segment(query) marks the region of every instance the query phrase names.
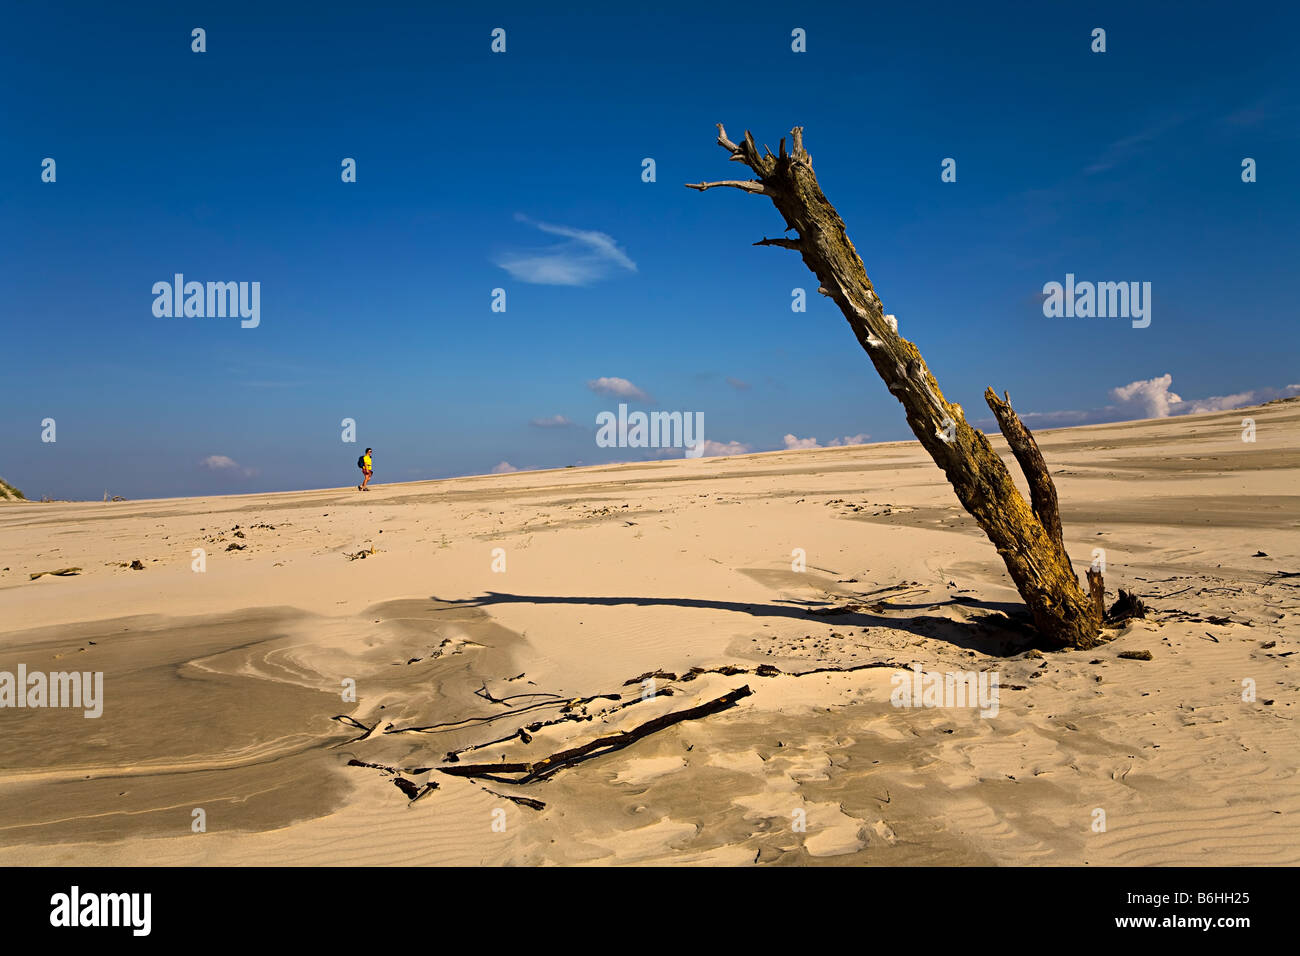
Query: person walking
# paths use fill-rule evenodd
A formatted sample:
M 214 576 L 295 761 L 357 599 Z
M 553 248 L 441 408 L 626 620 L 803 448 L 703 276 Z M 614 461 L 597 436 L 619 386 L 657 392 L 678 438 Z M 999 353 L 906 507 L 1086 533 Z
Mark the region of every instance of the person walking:
M 364 475 L 363 482 L 357 486 L 359 491 L 369 490 L 367 486 L 373 474 L 372 448 L 367 448 L 364 454 L 358 460 L 358 465 L 361 469 Z

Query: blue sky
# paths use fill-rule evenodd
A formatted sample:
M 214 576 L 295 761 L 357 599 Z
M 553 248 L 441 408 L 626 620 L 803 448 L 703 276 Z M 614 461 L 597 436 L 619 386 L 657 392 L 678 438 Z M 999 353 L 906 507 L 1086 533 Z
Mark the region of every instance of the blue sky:
M 1299 381 L 1295 299 L 1300 203 L 1300 16 L 1283 5 L 1195 4 L 655 5 L 625 13 L 565 4 L 567 13 L 539 13 L 536 4 L 280 4 L 7 4 L 0 39 L 0 287 L 4 294 L 5 399 L 0 409 L 0 474 L 33 497 L 165 496 L 324 487 L 354 482 L 360 449 L 376 448 L 376 482 L 641 458 L 643 450 L 596 447 L 595 415 L 618 407 L 617 379 L 642 393 L 632 408 L 702 412 L 711 448 L 764 450 L 868 434 L 873 441 L 910 438 L 901 410 L 795 253 L 750 244 L 782 230 L 771 202 L 730 189 L 698 194 L 681 184 L 738 175 L 715 142 L 715 123 L 771 144 L 800 124 L 824 191 L 839 210 L 885 305 L 971 420 L 984 416 L 983 387 L 1006 389 L 1032 426 L 1181 412 L 1278 396 Z M 1152 325 L 1137 330 L 1125 319 L 1045 318 L 1040 292 L 1069 273 L 1082 280 L 1151 282 Z M 153 284 L 178 272 L 188 280 L 260 282 L 260 325 L 242 329 L 237 318 L 155 317 Z M 358 445 L 340 442 L 342 418 L 356 419 Z M 810 291 L 806 313 L 790 311 L 794 287 Z M 1257 160 L 1258 182 L 1241 182 L 1242 158 Z M 206 29 L 207 53 L 191 52 L 192 28 Z M 356 158 L 357 182 L 341 182 L 342 158 Z M 957 160 L 957 182 L 940 182 L 943 158 Z M 490 52 L 493 28 L 506 29 L 506 53 Z M 1091 52 L 1093 27 L 1106 29 L 1106 53 Z M 506 289 L 506 312 L 491 312 L 492 289 Z M 792 52 L 792 29 L 806 30 L 807 53 Z M 44 418 L 56 419 L 57 442 L 41 442 Z M 41 182 L 43 158 L 56 160 L 56 182 Z M 644 158 L 656 160 L 656 182 L 641 181 Z

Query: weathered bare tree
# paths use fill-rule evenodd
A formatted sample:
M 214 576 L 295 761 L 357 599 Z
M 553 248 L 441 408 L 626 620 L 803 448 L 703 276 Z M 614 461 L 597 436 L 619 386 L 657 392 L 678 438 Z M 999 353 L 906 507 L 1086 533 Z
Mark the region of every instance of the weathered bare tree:
M 755 179 L 686 184 L 700 191 L 726 186 L 769 197 L 794 238 L 765 238 L 754 244 L 796 250 L 821 284 L 818 290 L 836 302 L 886 385 L 903 406 L 912 431 L 946 475 L 963 507 L 972 515 L 996 547 L 1043 637 L 1053 645 L 1085 648 L 1097 645 L 1103 617 L 1103 584 L 1099 572 L 1088 571 L 1090 593 L 1085 595 L 1065 550 L 1055 488 L 1036 442 L 1013 410 L 1007 397 L 999 399 L 990 387 L 984 395 L 1030 486 L 1032 505 L 1026 503 L 1003 462 L 983 433 L 967 425 L 961 406 L 947 401 L 914 344 L 898 335 L 896 319 L 886 315 L 839 215 L 823 194 L 803 142 L 801 126 L 792 129 L 790 153 L 783 138 L 776 156 L 767 147 L 761 155 L 749 131 L 740 145 L 731 141 L 720 123 L 718 143 L 756 175 Z

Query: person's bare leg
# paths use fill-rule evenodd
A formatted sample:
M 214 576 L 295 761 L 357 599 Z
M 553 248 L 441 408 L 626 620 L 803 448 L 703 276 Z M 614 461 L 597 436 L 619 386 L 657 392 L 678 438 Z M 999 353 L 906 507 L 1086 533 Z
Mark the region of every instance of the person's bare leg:
M 373 473 L 373 470 L 366 470 L 364 473 L 364 479 L 362 485 L 360 486 L 360 490 L 368 490 L 367 486 L 370 479 Z

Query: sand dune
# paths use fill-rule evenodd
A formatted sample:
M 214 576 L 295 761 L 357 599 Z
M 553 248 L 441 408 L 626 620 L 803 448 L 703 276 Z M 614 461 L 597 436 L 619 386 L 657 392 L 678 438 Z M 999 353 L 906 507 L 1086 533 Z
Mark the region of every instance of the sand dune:
M 992 548 L 917 444 L 903 443 L 627 465 L 346 489 L 216 498 L 0 506 L 0 670 L 103 672 L 103 717 L 72 709 L 0 709 L 0 864 L 133 864 L 712 863 L 727 864 L 1294 864 L 1300 861 L 1300 797 L 1294 653 L 1300 645 L 1300 402 L 1230 412 L 1040 433 L 1060 493 L 1068 548 L 1080 573 L 1104 548 L 1108 587 L 1135 590 L 1153 609 L 1095 652 L 1037 652 L 1018 597 Z M 997 673 L 998 713 L 958 706 L 894 707 L 895 676 L 916 666 L 924 671 Z M 552 772 L 537 762 L 722 698 L 728 704 Z M 1243 413 L 1257 419 L 1256 443 L 1240 440 Z M 532 768 L 459 775 L 468 764 Z M 194 810 L 204 811 L 207 832 L 193 832 Z M 72 576 L 30 575 L 75 566 Z

